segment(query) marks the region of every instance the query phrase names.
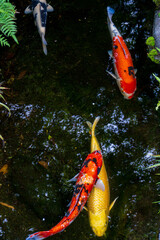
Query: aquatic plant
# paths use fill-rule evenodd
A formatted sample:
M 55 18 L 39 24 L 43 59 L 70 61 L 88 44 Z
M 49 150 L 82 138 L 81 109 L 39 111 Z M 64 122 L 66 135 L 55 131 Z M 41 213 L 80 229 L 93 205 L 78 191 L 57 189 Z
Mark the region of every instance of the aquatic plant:
M 15 13 L 16 11 L 15 6 L 10 3 L 9 0 L 0 0 L 0 32 L 1 30 L 2 34 L 0 34 L 0 45 L 3 46 L 10 46 L 9 42 L 8 41 L 7 37 L 12 37 L 17 44 L 18 44 L 18 41 L 15 35 L 17 31 L 17 29 L 15 21 Z
M 155 40 L 153 36 L 152 36 L 148 37 L 148 39 L 146 40 L 146 44 L 149 46 L 150 46 L 154 47 L 155 45 Z
M 0 98 L 2 98 L 5 102 L 5 99 L 2 94 L 3 94 L 3 91 L 1 90 L 8 89 L 8 88 L 1 86 L 3 84 L 1 83 L 0 83 Z M 6 105 L 5 103 L 4 105 L 1 101 L 0 104 L 0 105 L 6 108 L 9 112 L 9 117 L 11 115 L 10 110 Z
M 160 63 L 160 60 L 155 57 L 158 56 L 160 51 L 159 50 L 159 49 L 155 47 L 155 40 L 153 36 L 150 36 L 146 41 L 146 45 L 150 46 L 149 47 L 149 51 L 150 50 L 148 54 L 147 54 L 150 59 L 154 62 L 158 64 Z
M 160 5 L 160 0 L 153 0 L 153 1 L 156 5 L 158 8 Z
M 160 159 L 160 155 L 153 155 L 153 157 L 158 158 L 159 158 L 159 160 L 157 160 L 157 163 L 147 168 L 151 168 L 160 167 Z M 160 203 L 160 201 L 155 201 L 157 202 L 153 202 L 156 203 Z M 160 175 L 160 173 L 156 174 L 159 175 Z M 156 183 L 159 184 L 160 184 L 160 182 Z M 160 209 L 159 212 L 160 214 Z
M 153 75 L 159 83 L 160 85 L 160 78 L 158 77 L 154 74 Z M 160 106 L 160 100 L 159 100 L 156 107 L 156 109 L 157 111 Z
M 5 101 L 5 99 L 2 94 L 3 94 L 3 91 L 1 91 L 8 88 L 2 86 L 2 83 L 0 83 L 0 98 L 4 99 L 2 100 Z M 10 117 L 11 113 L 9 107 L 7 107 L 7 105 L 1 102 L 0 101 L 0 106 L 4 107 L 8 110 L 9 114 Z M 4 139 L 0 133 L 0 138 L 4 143 Z

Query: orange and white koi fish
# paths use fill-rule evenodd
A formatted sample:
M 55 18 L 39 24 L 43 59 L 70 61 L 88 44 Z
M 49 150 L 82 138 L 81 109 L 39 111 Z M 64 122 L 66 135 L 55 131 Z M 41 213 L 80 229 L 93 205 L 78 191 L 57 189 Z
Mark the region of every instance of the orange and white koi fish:
M 104 192 L 105 188 L 103 183 L 98 177 L 98 175 L 101 169 L 102 165 L 102 156 L 100 151 L 94 151 L 94 152 L 88 155 L 83 164 L 80 173 L 70 180 L 71 181 L 76 181 L 75 189 L 73 195 L 70 205 L 70 206 L 67 212 L 61 221 L 55 226 L 49 230 L 47 231 L 43 231 L 35 233 L 30 235 L 26 240 L 41 240 L 60 232 L 61 232 L 72 223 L 82 210 L 87 200 L 94 185 L 99 188 L 101 188 Z
M 117 29 L 112 21 L 112 17 L 115 11 L 115 10 L 110 7 L 107 7 L 108 18 L 107 19 L 108 23 L 108 27 L 110 32 L 113 43 L 112 51 L 108 51 L 109 55 L 113 58 L 114 62 L 114 65 L 115 75 L 112 73 L 106 70 L 112 77 L 116 79 L 119 88 L 125 99 L 130 99 L 133 97 L 136 90 L 136 79 L 135 75 L 136 71 L 135 71 L 130 53 L 121 35 Z

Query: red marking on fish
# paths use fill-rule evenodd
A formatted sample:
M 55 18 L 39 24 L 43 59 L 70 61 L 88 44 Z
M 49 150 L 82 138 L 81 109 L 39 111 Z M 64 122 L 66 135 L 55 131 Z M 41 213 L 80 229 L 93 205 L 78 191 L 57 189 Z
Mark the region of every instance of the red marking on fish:
M 119 77 L 121 79 L 120 82 L 120 87 L 124 93 L 128 94 L 129 95 L 128 98 L 132 98 L 136 89 L 136 80 L 133 63 L 132 60 L 130 53 L 122 37 L 123 36 L 115 36 L 117 37 L 113 37 L 113 54 L 115 66 L 116 69 Z

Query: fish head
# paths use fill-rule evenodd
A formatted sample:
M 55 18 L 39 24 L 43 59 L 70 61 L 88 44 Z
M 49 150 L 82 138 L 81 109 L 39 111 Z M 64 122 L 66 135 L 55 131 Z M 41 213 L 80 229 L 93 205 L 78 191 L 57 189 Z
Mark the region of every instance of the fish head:
M 102 166 L 102 155 L 100 150 L 97 150 L 93 152 L 88 155 L 84 162 L 82 166 L 82 168 L 85 167 L 87 172 L 90 173 L 88 172 L 92 172 L 96 170 L 97 168 L 98 170 L 98 175 L 99 173 L 99 172 Z
M 101 168 L 102 164 L 102 155 L 100 150 L 96 150 L 92 153 L 94 158 L 94 155 L 96 157 L 96 161 L 98 168 Z
M 133 98 L 134 95 L 136 90 L 136 83 L 133 89 L 132 87 L 132 91 L 128 91 L 127 89 L 121 88 L 121 91 L 125 99 L 129 100 Z
M 118 83 L 121 92 L 125 99 L 132 99 L 136 90 L 136 78 L 132 76 L 128 76 L 121 78 L 119 85 Z
M 132 93 L 133 94 L 128 94 L 124 92 L 123 91 L 124 98 L 128 100 L 133 98 L 134 94 Z
M 89 212 L 90 225 L 92 229 L 96 236 L 101 237 L 104 235 L 107 229 L 109 220 L 108 213 L 109 212 L 104 209 L 103 210 L 97 213 L 94 213 L 90 211 Z

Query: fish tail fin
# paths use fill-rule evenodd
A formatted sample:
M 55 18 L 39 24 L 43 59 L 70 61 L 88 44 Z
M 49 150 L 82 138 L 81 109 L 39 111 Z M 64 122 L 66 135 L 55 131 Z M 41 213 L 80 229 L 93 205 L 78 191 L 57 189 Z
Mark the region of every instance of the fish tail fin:
M 47 45 L 47 41 L 45 39 L 44 33 L 42 33 L 42 36 L 41 34 L 43 44 Z
M 47 48 L 45 44 L 43 43 L 42 42 L 43 50 L 44 54 L 47 55 Z
M 46 42 L 45 37 L 43 33 L 42 33 L 41 37 L 42 39 L 42 43 L 44 54 L 47 55 L 47 49 L 46 44 L 47 46 L 47 40 Z
M 116 11 L 112 8 L 108 6 L 107 9 L 108 17 L 110 21 L 111 23 L 112 21 L 112 17 L 115 12 Z
M 95 128 L 100 118 L 99 116 L 97 117 L 96 117 L 93 123 L 92 125 L 92 123 L 88 121 L 86 122 L 88 126 L 91 131 L 91 135 L 94 136 L 95 136 Z
M 41 240 L 46 238 L 52 235 L 54 235 L 49 231 L 39 231 L 41 232 L 37 232 L 35 233 L 30 235 L 26 240 Z
M 100 118 L 99 116 L 97 117 L 96 117 L 93 123 L 92 128 L 92 136 L 95 136 L 95 129 L 98 122 Z
M 91 135 L 91 132 L 90 132 L 92 129 L 92 123 L 88 121 L 86 121 L 87 126 L 88 125 L 90 131 L 89 131 Z

